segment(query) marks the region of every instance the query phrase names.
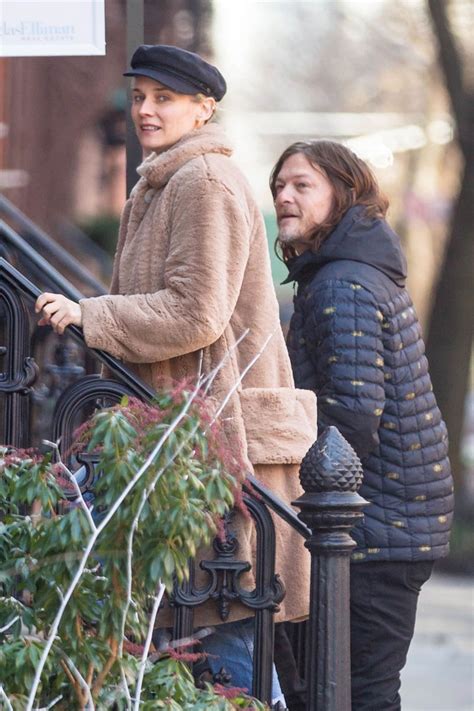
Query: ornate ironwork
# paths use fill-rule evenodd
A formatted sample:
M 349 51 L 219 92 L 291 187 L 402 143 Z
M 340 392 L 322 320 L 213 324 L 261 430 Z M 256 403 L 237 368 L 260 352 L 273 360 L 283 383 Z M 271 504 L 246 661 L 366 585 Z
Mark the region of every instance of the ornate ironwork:
M 357 492 L 362 483 L 363 476 L 362 466 L 355 452 L 336 427 L 332 426 L 325 429 L 318 439 L 306 454 L 300 466 L 300 481 L 306 493 L 321 492 Z
M 77 419 L 79 413 L 83 422 L 93 410 L 109 407 L 119 402 L 124 395 L 134 395 L 131 389 L 127 386 L 110 379 L 102 378 L 98 375 L 88 375 L 74 382 L 63 392 L 57 402 L 53 420 L 53 441 L 59 442 L 60 450 L 71 460 L 69 452 L 74 439 L 74 429 L 78 424 Z M 75 477 L 83 494 L 93 495 L 94 486 L 100 473 L 96 469 L 97 455 L 81 451 L 72 458 L 79 464 L 79 468 L 75 471 Z M 65 495 L 69 498 L 75 498 L 75 493 L 66 491 Z
M 7 393 L 18 393 L 24 395 L 28 394 L 30 391 L 37 378 L 39 370 L 34 358 L 30 357 L 26 357 L 21 368 L 16 371 L 14 377 L 10 379 L 0 379 L 0 392 Z M 5 348 L 6 353 L 8 354 L 8 352 Z
M 217 537 L 214 541 L 215 559 L 211 561 L 201 561 L 200 568 L 208 573 L 209 579 L 207 586 L 200 588 L 195 586 L 193 573 L 184 585 L 175 587 L 172 602 L 176 609 L 174 635 L 177 639 L 189 636 L 193 628 L 192 609 L 210 600 L 216 602 L 222 621 L 227 620 L 231 603 L 238 601 L 255 613 L 255 639 L 253 687 L 253 695 L 270 704 L 271 698 L 274 634 L 273 616 L 285 594 L 284 586 L 278 575 L 274 573 L 275 557 L 275 536 L 274 525 L 270 512 L 263 502 L 246 494 L 244 500 L 256 524 L 257 543 L 255 573 L 255 589 L 247 590 L 240 585 L 240 577 L 251 568 L 250 562 L 237 559 L 238 543 L 231 532 L 228 519 L 225 528 L 226 533 L 224 541 Z
M 29 413 L 29 401 L 27 396 L 37 377 L 38 369 L 33 359 L 28 355 L 29 339 L 28 316 L 22 297 L 14 287 L 7 282 L 0 281 L 0 302 L 4 309 L 3 332 L 6 343 L 2 345 L 2 359 L 4 363 L 0 377 L 0 393 L 4 393 L 5 398 L 4 417 L 4 441 L 14 446 L 27 446 L 28 438 L 23 425 L 28 421 Z
M 243 561 L 236 560 L 235 556 L 239 548 L 239 544 L 236 537 L 228 530 L 228 520 L 231 515 L 227 515 L 224 524 L 226 534 L 224 539 L 218 536 L 213 540 L 213 547 L 217 557 L 213 560 L 201 561 L 200 567 L 210 575 L 210 581 L 208 591 L 208 598 L 216 602 L 218 607 L 221 619 L 225 622 L 228 618 L 232 602 L 239 599 L 243 594 L 239 584 L 239 579 L 242 574 L 250 570 L 250 563 Z
M 220 617 L 224 623 L 228 619 L 231 603 L 237 600 L 252 610 L 269 610 L 276 613 L 279 609 L 279 605 L 285 594 L 284 586 L 278 575 L 274 574 L 275 545 L 274 540 L 274 524 L 264 504 L 245 496 L 245 502 L 251 513 L 257 526 L 257 548 L 256 585 L 253 590 L 247 590 L 240 585 L 241 575 L 251 569 L 251 563 L 235 558 L 239 548 L 238 542 L 229 526 L 233 512 L 227 515 L 224 520 L 225 538 L 215 537 L 213 545 L 216 556 L 213 560 L 200 561 L 200 567 L 209 575 L 209 582 L 205 587 L 199 588 L 195 586 L 193 580 L 190 586 L 175 586 L 172 602 L 174 606 L 196 607 L 210 600 L 216 603 Z
M 68 451 L 73 441 L 73 433 L 78 424 L 77 419 L 78 413 L 84 413 L 85 408 L 89 408 L 88 415 L 94 410 L 109 407 L 119 402 L 124 395 L 134 396 L 134 392 L 127 386 L 111 379 L 101 378 L 98 374 L 81 377 L 64 390 L 57 402 L 53 422 L 53 441 L 60 441 L 61 451 Z M 83 416 L 82 421 L 87 418 Z

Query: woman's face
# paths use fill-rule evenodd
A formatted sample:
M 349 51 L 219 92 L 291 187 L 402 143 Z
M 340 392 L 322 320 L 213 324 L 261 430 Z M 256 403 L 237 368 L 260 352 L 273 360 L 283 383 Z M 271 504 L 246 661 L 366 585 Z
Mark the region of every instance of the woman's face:
M 209 116 L 207 110 L 206 99 L 201 102 L 196 101 L 194 97 L 190 95 L 177 93 L 151 78 L 143 77 L 134 77 L 132 85 L 132 106 L 131 115 L 139 141 L 145 153 L 155 152 L 159 153 L 165 151 L 194 129 L 203 125 Z

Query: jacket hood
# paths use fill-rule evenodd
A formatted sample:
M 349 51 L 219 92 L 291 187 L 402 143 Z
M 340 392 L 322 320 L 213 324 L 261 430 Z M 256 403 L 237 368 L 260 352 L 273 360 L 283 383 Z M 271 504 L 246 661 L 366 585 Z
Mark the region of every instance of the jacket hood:
M 335 229 L 329 235 L 316 253 L 308 251 L 287 261 L 289 275 L 283 283 L 294 281 L 305 281 L 312 277 L 317 270 L 326 264 L 338 260 L 349 260 L 363 263 L 371 266 L 381 271 L 399 286 L 404 287 L 406 282 L 407 270 L 406 259 L 402 251 L 399 238 L 384 219 L 366 217 L 364 206 L 356 205 L 348 210 Z
M 149 155 L 137 169 L 138 174 L 151 186 L 156 189 L 163 187 L 178 170 L 189 161 L 205 154 L 216 153 L 230 156 L 233 152 L 228 140 L 220 126 L 210 123 L 187 134 L 167 150 L 159 154 L 153 153 Z

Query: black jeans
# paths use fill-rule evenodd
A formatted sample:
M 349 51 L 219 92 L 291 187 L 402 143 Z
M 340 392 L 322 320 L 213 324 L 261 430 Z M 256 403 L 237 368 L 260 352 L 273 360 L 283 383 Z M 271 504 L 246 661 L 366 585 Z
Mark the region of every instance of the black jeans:
M 397 711 L 401 709 L 400 690 L 400 673 L 405 664 L 409 646 L 413 637 L 418 597 L 421 587 L 430 577 L 434 561 L 408 562 L 375 561 L 364 563 L 352 563 L 350 584 L 351 594 L 351 663 L 352 685 L 352 711 Z

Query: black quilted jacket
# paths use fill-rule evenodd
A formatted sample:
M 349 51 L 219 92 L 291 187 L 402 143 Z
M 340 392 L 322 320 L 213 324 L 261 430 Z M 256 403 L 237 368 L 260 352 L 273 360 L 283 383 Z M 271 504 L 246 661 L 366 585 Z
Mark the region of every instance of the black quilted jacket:
M 360 494 L 369 501 L 364 519 L 353 531 L 357 546 L 353 557 L 354 561 L 387 560 L 413 561 L 439 558 L 446 555 L 453 507 L 453 491 L 448 454 L 447 432 L 433 393 L 419 324 L 409 295 L 405 288 L 406 264 L 397 236 L 384 220 L 367 218 L 361 205 L 348 211 L 317 253 L 306 252 L 290 261 L 288 281 L 298 281 L 294 312 L 289 329 L 288 345 L 297 387 L 314 390 L 318 397 L 318 426 L 335 425 L 350 443 L 362 460 L 365 476 Z

